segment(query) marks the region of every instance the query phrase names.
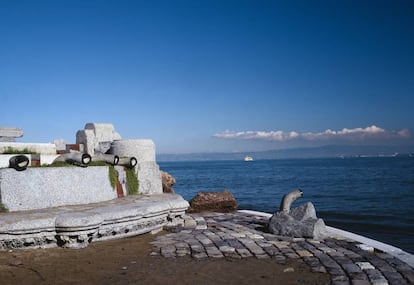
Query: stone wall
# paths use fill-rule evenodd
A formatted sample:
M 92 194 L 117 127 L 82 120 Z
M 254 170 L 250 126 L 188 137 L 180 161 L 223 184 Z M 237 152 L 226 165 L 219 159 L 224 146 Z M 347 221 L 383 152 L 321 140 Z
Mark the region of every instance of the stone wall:
M 108 167 L 89 167 L 85 168 L 75 167 L 45 167 L 43 168 L 28 168 L 27 170 L 19 172 L 13 169 L 0 169 L 0 202 L 10 211 L 17 211 L 46 208 L 67 205 L 87 204 L 97 202 L 106 201 L 117 198 L 117 192 L 110 186 Z

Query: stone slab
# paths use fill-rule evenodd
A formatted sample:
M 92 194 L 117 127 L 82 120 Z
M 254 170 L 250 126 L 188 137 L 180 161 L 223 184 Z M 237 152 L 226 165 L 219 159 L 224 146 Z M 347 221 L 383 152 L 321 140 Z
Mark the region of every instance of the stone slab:
M 14 142 L 15 140 L 15 138 L 19 138 L 23 136 L 23 132 L 20 128 L 6 127 L 0 127 L 0 141 L 9 142 Z
M 110 200 L 116 198 L 117 194 L 110 184 L 108 167 L 89 167 L 85 168 L 77 167 L 46 167 L 42 168 L 29 168 L 24 171 L 19 172 L 12 169 L 0 169 L 0 202 L 10 211 L 18 211 L 47 208 L 60 206 L 93 203 Z

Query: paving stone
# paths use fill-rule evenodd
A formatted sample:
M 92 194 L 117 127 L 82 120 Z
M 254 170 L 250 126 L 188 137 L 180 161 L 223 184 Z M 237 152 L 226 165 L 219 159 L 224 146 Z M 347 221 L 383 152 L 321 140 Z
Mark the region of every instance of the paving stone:
M 219 249 L 223 254 L 226 253 L 231 253 L 236 251 L 237 250 L 233 247 L 227 246 L 229 245 L 223 245 L 225 246 L 220 246 Z
M 261 235 L 253 233 L 251 233 L 247 234 L 248 237 L 252 239 L 263 239 L 265 238 Z
M 237 259 L 241 259 L 242 257 L 235 251 L 233 252 L 225 252 L 223 253 L 226 258 Z
M 330 284 L 335 285 L 349 285 L 352 283 L 348 280 L 335 280 L 337 281 L 332 281 L 332 283 Z
M 375 268 L 371 263 L 367 262 L 356 262 L 355 264 L 360 267 L 361 270 L 375 269 Z
M 347 264 L 341 264 L 343 269 L 349 274 L 355 273 L 359 273 L 362 272 L 361 268 L 355 264 L 351 263 Z
M 396 272 L 391 272 L 387 271 L 389 272 L 383 272 L 384 277 L 388 280 L 404 280 L 403 276 L 400 273 Z
M 309 257 L 303 257 L 303 259 L 309 266 L 314 267 L 321 266 L 321 264 L 318 258 L 317 258 L 313 256 Z
M 280 251 L 285 254 L 296 254 L 294 250 L 288 247 L 284 247 L 286 248 L 280 248 Z
M 271 245 L 272 246 L 269 246 L 263 247 L 263 250 L 270 256 L 275 256 L 275 255 L 280 253 L 280 251 L 275 247 Z
M 275 255 L 274 258 L 275 259 L 277 263 L 281 264 L 285 264 L 286 262 L 286 257 L 282 255 Z
M 266 255 L 265 251 L 260 247 L 256 245 L 257 246 L 246 246 L 255 256 L 262 255 Z
M 176 249 L 175 246 L 171 245 L 163 247 L 161 249 L 161 255 L 170 254 L 175 254 Z
M 213 243 L 210 239 L 203 234 L 198 234 L 195 236 L 197 240 L 203 244 L 204 246 L 209 245 Z
M 327 271 L 333 276 L 344 276 L 346 275 L 344 271 L 340 267 L 338 268 L 328 268 L 327 266 Z
M 190 249 L 188 248 L 177 248 L 176 252 L 176 256 L 178 257 L 187 256 L 185 255 L 190 255 L 191 253 Z
M 404 277 L 405 278 L 407 279 L 410 284 L 414 284 L 414 270 L 409 270 L 411 271 L 400 271 L 400 272 Z
M 231 233 L 231 237 L 232 236 L 236 238 L 241 238 L 246 237 L 246 234 L 244 233 L 234 232 L 236 233 Z
M 213 258 L 244 258 L 255 257 L 259 259 L 272 258 L 278 263 L 286 265 L 287 259 L 296 259 L 296 262 L 302 262 L 307 264 L 312 272 L 327 273 L 331 274 L 331 284 L 344 285 L 344 284 L 363 285 L 373 284 L 378 285 L 390 284 L 397 285 L 414 284 L 414 270 L 404 262 L 386 253 L 368 251 L 359 243 L 345 239 L 340 240 L 329 238 L 323 241 L 309 240 L 301 238 L 297 239 L 276 236 L 256 230 L 264 226 L 267 220 L 259 217 L 237 214 L 239 213 L 223 214 L 210 213 L 203 216 L 186 216 L 185 220 L 189 224 L 196 223 L 196 227 L 189 229 L 184 229 L 180 232 L 167 234 L 156 238 L 151 244 L 158 248 L 150 255 L 159 255 L 169 258 L 174 258 L 189 255 L 196 259 Z M 195 228 L 202 225 L 202 229 Z
M 397 280 L 391 279 L 393 280 L 389 279 L 388 281 L 390 285 L 405 285 L 414 284 L 412 283 L 408 283 L 406 280 L 402 279 L 395 279 Z
M 399 271 L 405 272 L 405 271 L 409 272 L 411 271 L 412 273 L 413 269 L 413 267 L 412 269 L 409 265 L 405 264 L 400 264 L 402 265 L 397 265 L 396 269 Z
M 288 247 L 290 243 L 285 241 L 276 241 L 272 242 L 273 244 L 274 245 L 280 249 L 287 248 L 288 248 Z
M 263 248 L 268 247 L 274 246 L 272 244 L 264 240 L 265 241 L 256 241 L 256 244 L 261 247 Z
M 381 271 L 375 270 L 367 270 L 367 274 L 369 279 L 372 284 L 379 285 L 388 285 L 388 283 L 386 279 L 380 272 Z
M 237 249 L 238 248 L 244 248 L 244 245 L 240 243 L 237 239 L 229 239 L 224 241 L 231 247 L 233 247 Z
M 371 285 L 371 283 L 367 280 L 352 280 L 351 284 L 354 285 Z
M 338 275 L 332 276 L 331 280 L 333 281 L 331 282 L 348 282 L 349 284 L 349 279 L 346 275 L 340 274 L 342 275 Z
M 319 257 L 319 258 L 322 264 L 326 267 L 330 269 L 339 269 L 342 267 L 339 264 L 332 259 L 328 257 L 323 257 Z
M 240 249 L 236 249 L 237 252 L 240 256 L 244 258 L 248 257 L 252 257 L 253 256 L 252 253 L 247 249 L 244 248 Z
M 327 273 L 327 271 L 325 267 L 321 265 L 322 266 L 319 266 L 311 267 L 311 271 L 315 273 Z
M 334 258 L 339 257 L 344 257 L 345 255 L 345 254 L 339 251 L 332 251 L 328 253 L 331 257 L 336 257 Z
M 204 247 L 199 245 L 190 245 L 191 251 L 193 253 L 201 253 L 205 251 Z
M 352 281 L 355 280 L 364 280 L 368 281 L 369 279 L 366 273 L 362 272 L 358 272 L 360 273 L 353 273 L 349 274 L 349 278 L 350 277 Z
M 301 257 L 309 257 L 314 255 L 310 252 L 306 250 L 297 250 L 297 254 Z
M 214 238 L 213 237 L 209 237 L 210 239 L 214 244 L 215 245 L 218 247 L 225 245 L 226 245 L 226 242 L 219 237 L 218 236 Z
M 209 257 L 216 258 L 220 258 L 224 257 L 224 256 L 220 250 L 216 247 L 210 246 L 206 246 L 208 247 L 205 247 L 206 252 Z
M 299 255 L 293 252 L 292 253 L 288 253 L 284 254 L 289 258 L 294 259 L 298 259 L 301 257 Z
M 265 253 L 263 254 L 255 254 L 255 257 L 258 259 L 268 259 L 271 257 Z
M 201 225 L 199 224 L 194 228 L 197 230 L 206 230 L 208 228 L 206 224 L 205 225 Z
M 196 259 L 203 259 L 208 258 L 208 255 L 205 253 L 203 252 L 199 252 L 201 253 L 192 253 L 192 257 Z

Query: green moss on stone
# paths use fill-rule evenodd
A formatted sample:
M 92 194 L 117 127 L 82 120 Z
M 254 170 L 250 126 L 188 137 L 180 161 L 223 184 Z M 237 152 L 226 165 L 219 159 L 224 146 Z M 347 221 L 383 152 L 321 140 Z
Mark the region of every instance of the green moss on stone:
M 128 191 L 128 195 L 138 195 L 139 183 L 139 181 L 136 173 L 135 168 L 129 169 L 130 168 L 126 168 L 126 179 Z
M 8 147 L 1 153 L 4 154 L 36 154 L 36 152 L 32 151 L 27 148 L 25 148 L 22 150 L 15 149 L 12 147 Z
M 114 166 L 113 165 L 109 165 L 109 178 L 111 187 L 114 189 L 116 188 L 117 180 L 117 173 Z
M 0 203 L 0 213 L 3 212 L 8 212 L 8 210 L 6 206 L 2 203 Z

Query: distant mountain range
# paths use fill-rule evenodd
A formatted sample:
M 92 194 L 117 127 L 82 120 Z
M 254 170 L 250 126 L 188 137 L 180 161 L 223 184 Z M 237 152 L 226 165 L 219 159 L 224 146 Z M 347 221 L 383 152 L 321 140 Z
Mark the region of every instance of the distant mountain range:
M 296 148 L 249 152 L 218 153 L 199 153 L 177 154 L 157 154 L 157 161 L 194 161 L 217 160 L 243 160 L 246 155 L 252 156 L 255 160 L 266 159 L 279 159 L 302 158 L 317 158 L 340 157 L 347 157 L 370 156 L 374 157 L 385 156 L 414 156 L 414 146 L 360 146 L 338 145 L 328 145 L 328 146 L 301 148 Z

